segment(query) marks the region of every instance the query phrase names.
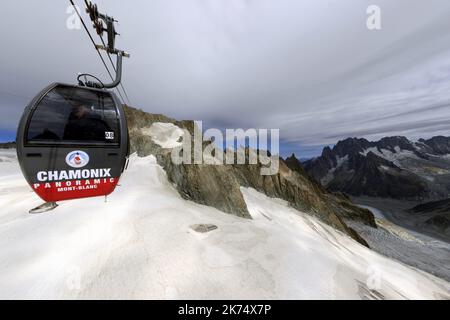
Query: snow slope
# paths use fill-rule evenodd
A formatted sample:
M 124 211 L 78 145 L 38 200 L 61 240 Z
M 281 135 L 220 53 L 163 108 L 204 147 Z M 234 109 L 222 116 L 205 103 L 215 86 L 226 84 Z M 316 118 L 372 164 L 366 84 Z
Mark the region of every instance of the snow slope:
M 184 135 L 184 131 L 177 126 L 171 123 L 167 123 L 155 122 L 150 127 L 141 129 L 142 133 L 151 137 L 153 141 L 159 145 L 163 148 L 168 148 L 168 149 L 177 147 L 183 144 L 177 141 Z
M 29 298 L 86 298 L 131 299 L 144 298 L 167 299 L 373 299 L 422 299 L 449 298 L 450 284 L 444 281 L 386 258 L 362 246 L 340 233 L 309 216 L 292 209 L 283 201 L 269 198 L 251 189 L 241 189 L 254 220 L 248 220 L 225 214 L 215 209 L 183 200 L 167 180 L 165 173 L 152 156 L 143 159 L 132 155 L 128 171 L 124 175 L 116 192 L 107 199 L 96 198 L 65 202 L 52 212 L 40 215 L 28 215 L 27 210 L 41 203 L 22 178 L 16 162 L 0 163 L 0 286 L 0 299 Z M 215 224 L 219 229 L 203 234 L 194 232 L 189 226 L 202 223 Z

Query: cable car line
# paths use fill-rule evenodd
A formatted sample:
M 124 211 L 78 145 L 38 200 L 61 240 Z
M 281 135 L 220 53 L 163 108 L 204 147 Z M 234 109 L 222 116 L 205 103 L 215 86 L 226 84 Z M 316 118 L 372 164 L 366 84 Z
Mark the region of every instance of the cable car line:
M 114 19 L 98 12 L 96 5 L 89 3 L 90 15 L 95 18 L 95 26 L 99 35 L 107 30 L 108 36 L 107 46 L 103 41 L 103 46 L 96 44 L 73 0 L 69 0 L 75 10 L 112 81 L 111 83 L 104 83 L 93 74 L 83 73 L 78 75 L 76 84 L 68 84 L 56 82 L 49 85 L 36 95 L 25 108 L 18 127 L 16 139 L 18 159 L 23 175 L 33 191 L 47 203 L 29 211 L 32 213 L 40 213 L 55 209 L 58 201 L 110 195 L 114 191 L 122 174 L 127 166 L 130 149 L 129 135 L 122 94 L 118 87 L 121 83 L 122 73 L 122 58 L 131 56 L 124 51 L 115 48 L 115 36 Z M 112 63 L 111 54 L 115 54 L 117 58 L 115 79 L 100 51 L 106 51 Z M 94 79 L 88 81 L 88 77 Z M 108 27 L 105 29 L 103 23 Z
M 81 22 L 91 41 L 96 51 L 108 73 L 111 79 L 111 80 L 115 81 L 108 67 L 95 42 L 83 19 L 78 11 L 76 6 L 73 0 L 69 0 L 71 4 L 76 12 Z M 116 88 L 117 91 L 123 103 L 124 100 L 122 95 L 120 91 Z
M 118 87 L 114 88 L 118 93 L 123 104 L 125 101 L 125 99 L 124 99 L 122 94 Z M 114 72 L 116 72 L 116 68 L 114 66 L 111 58 L 109 54 L 108 55 L 109 59 L 113 66 Z M 120 83 L 120 85 L 122 88 L 126 96 L 127 96 L 126 94 L 125 90 L 122 85 L 122 83 Z M 111 78 L 112 79 L 113 79 L 111 75 L 110 74 Z M 127 97 L 128 101 L 129 103 L 129 101 L 128 97 Z
M 100 13 L 98 11 L 97 5 L 93 4 L 89 0 L 84 0 L 86 8 L 86 13 L 88 13 L 90 18 L 97 33 L 102 43 L 102 46 L 95 45 L 98 50 L 100 48 L 106 51 L 107 55 L 112 66 L 115 72 L 117 72 L 116 68 L 111 58 L 111 53 L 117 54 L 117 50 L 115 48 L 115 36 L 119 34 L 115 30 L 114 23 L 117 22 L 114 18 Z M 127 99 L 128 105 L 132 104 L 122 82 L 120 82 L 120 86 Z M 108 44 L 107 46 L 103 38 L 103 32 L 107 30 L 108 36 Z M 107 28 L 104 27 L 103 23 L 106 23 Z
M 93 44 L 96 51 L 109 75 L 112 81 L 114 79 L 108 67 L 95 42 L 83 19 L 78 11 L 76 6 L 73 1 L 74 0 L 69 0 L 71 4 L 76 12 L 80 20 L 92 43 Z M 117 91 L 123 103 L 124 100 L 122 95 L 120 91 L 116 88 Z
M 124 93 L 126 98 L 127 98 L 128 105 L 131 105 L 131 102 L 125 89 L 122 82 L 121 81 L 120 85 Z M 107 53 L 109 60 L 110 61 L 113 68 L 114 72 L 117 72 L 113 62 L 111 56 L 109 52 L 107 52 Z M 105 41 L 104 40 L 102 36 L 100 36 L 100 38 L 104 47 L 106 47 Z
M 127 99 L 128 104 L 131 105 L 131 102 L 128 95 L 122 82 L 121 81 L 120 85 Z M 117 72 L 114 64 L 111 57 L 111 55 L 107 50 L 107 54 L 110 62 L 113 68 L 114 72 Z M 85 5 L 87 9 L 87 13 L 90 13 L 90 7 L 93 6 L 89 4 L 88 0 L 84 0 Z M 103 45 L 105 48 L 107 47 L 102 35 L 103 34 L 99 34 L 99 36 Z M 95 27 L 95 22 L 94 25 Z M 94 18 L 93 16 L 92 18 Z

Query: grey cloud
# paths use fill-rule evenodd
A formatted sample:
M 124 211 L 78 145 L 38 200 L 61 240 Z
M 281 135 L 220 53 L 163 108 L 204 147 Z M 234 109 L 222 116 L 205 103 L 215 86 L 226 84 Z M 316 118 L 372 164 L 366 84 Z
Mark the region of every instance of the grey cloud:
M 413 123 L 410 122 L 406 123 L 399 123 L 391 125 L 380 126 L 376 128 L 364 130 L 350 130 L 327 136 L 324 138 L 333 140 L 340 139 L 343 137 L 347 137 L 376 136 L 374 135 L 389 136 L 403 135 L 406 133 L 415 133 L 414 135 L 420 132 L 426 131 L 427 132 L 431 131 L 432 132 L 446 130 L 444 131 L 450 132 L 450 122 L 446 119 L 447 120 L 421 121 L 417 121 Z
M 131 51 L 132 57 L 124 62 L 124 84 L 134 105 L 145 110 L 178 118 L 202 120 L 210 127 L 247 127 L 279 128 L 282 140 L 309 150 L 334 143 L 339 139 L 357 135 L 371 137 L 399 132 L 413 136 L 428 136 L 449 129 L 444 124 L 432 125 L 439 117 L 442 122 L 450 119 L 450 111 L 445 106 L 450 100 L 448 73 L 450 73 L 450 2 L 446 0 L 376 0 L 382 9 L 383 29 L 372 33 L 365 28 L 366 8 L 374 1 L 364 0 L 333 1 L 329 0 L 304 1 L 288 0 L 225 0 L 209 1 L 195 0 L 113 1 L 97 0 L 99 7 L 120 20 L 117 46 Z M 77 73 L 88 71 L 106 79 L 107 75 L 83 30 L 69 30 L 65 27 L 67 2 L 19 0 L 0 4 L 0 29 L 9 31 L 0 33 L 0 42 L 9 48 L 2 53 L 0 68 L 0 129 L 14 129 L 26 100 L 11 99 L 11 94 L 31 97 L 49 83 L 55 81 L 74 82 Z

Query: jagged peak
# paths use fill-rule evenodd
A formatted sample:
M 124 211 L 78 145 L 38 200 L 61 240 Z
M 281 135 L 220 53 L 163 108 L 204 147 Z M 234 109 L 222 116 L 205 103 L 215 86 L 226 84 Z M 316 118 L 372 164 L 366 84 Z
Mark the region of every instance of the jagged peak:
M 403 136 L 387 136 L 389 137 L 384 137 L 379 140 L 378 142 L 387 141 L 403 141 L 407 142 L 405 141 L 411 142 L 407 137 Z
M 334 148 L 341 146 L 348 146 L 363 145 L 367 145 L 371 142 L 364 138 L 360 138 L 354 137 L 353 138 L 349 138 L 342 140 L 338 141 L 338 142 Z
M 324 156 L 328 155 L 332 153 L 332 149 L 328 146 L 324 147 L 324 148 L 322 152 L 322 156 Z
M 299 161 L 300 160 L 296 157 L 295 153 L 292 153 L 290 157 L 289 155 L 286 159 L 287 160 L 295 160 Z
M 435 140 L 450 140 L 450 136 L 449 136 L 437 135 L 439 136 L 434 136 L 428 139 L 424 139 L 422 138 L 417 141 L 421 142 L 427 142 Z

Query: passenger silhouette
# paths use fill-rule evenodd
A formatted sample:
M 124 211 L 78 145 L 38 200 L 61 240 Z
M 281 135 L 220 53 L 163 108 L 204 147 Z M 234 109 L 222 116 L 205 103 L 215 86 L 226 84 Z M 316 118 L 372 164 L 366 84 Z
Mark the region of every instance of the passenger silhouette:
M 67 123 L 64 130 L 64 140 L 83 141 L 105 141 L 105 132 L 111 131 L 111 130 L 106 122 L 102 120 L 100 116 L 92 112 L 86 105 L 82 104 L 73 107 Z

